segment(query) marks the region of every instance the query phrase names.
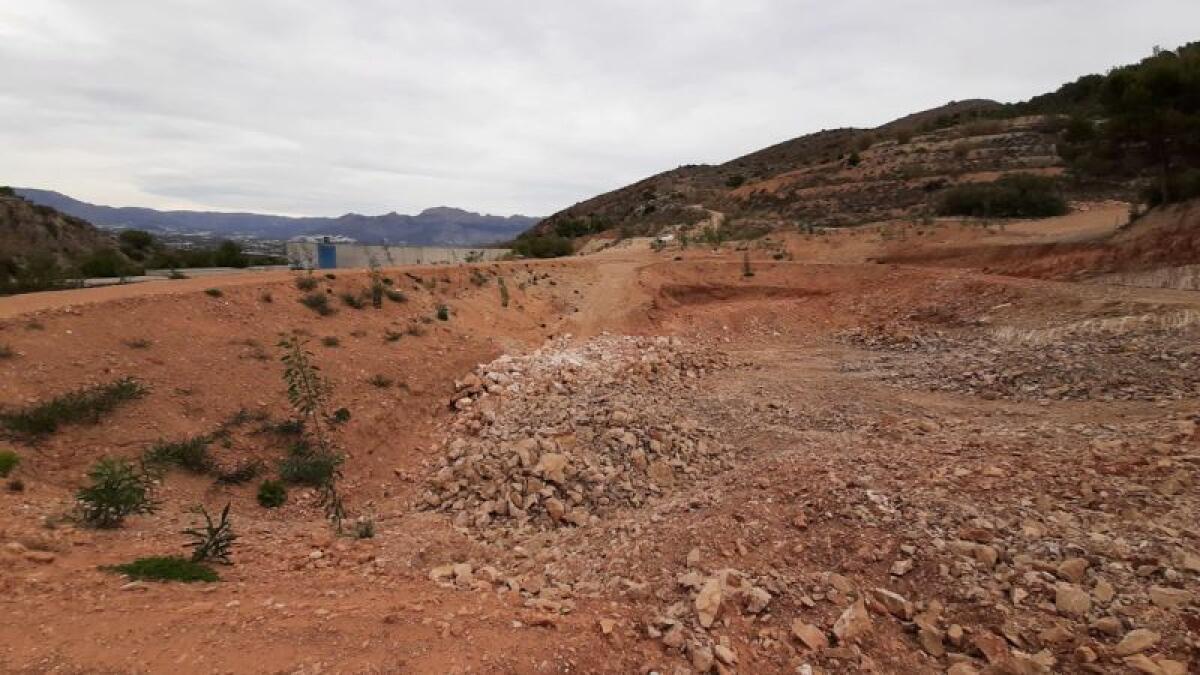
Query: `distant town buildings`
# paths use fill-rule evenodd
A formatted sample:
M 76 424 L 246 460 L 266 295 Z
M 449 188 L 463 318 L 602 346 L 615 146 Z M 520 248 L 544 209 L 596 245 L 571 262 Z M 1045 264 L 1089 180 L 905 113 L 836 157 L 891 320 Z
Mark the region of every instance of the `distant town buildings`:
M 351 244 L 356 243 L 355 239 L 342 235 L 329 235 L 316 234 L 312 235 L 301 235 L 293 237 L 288 241 L 293 242 L 343 244 Z

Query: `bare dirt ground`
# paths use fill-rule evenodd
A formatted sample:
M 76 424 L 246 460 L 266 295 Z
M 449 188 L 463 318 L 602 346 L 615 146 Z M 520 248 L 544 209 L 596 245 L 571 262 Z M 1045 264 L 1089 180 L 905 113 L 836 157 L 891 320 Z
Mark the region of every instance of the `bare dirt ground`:
M 140 379 L 150 392 L 91 425 L 67 426 L 43 440 L 0 440 L 21 455 L 21 492 L 0 492 L 0 672 L 834 673 L 1194 672 L 1200 657 L 1200 516 L 1195 480 L 1200 469 L 1200 296 L 1192 292 L 1018 279 L 971 270 L 870 263 L 892 240 L 865 227 L 856 233 L 787 240 L 792 261 L 752 248 L 750 277 L 738 251 L 614 249 L 572 260 L 386 271 L 408 300 L 319 316 L 301 305 L 291 275 L 272 273 L 0 298 L 0 342 L 14 353 L 0 362 L 0 403 L 6 410 L 123 375 Z M 214 453 L 224 465 L 256 458 L 273 467 L 283 453 L 282 440 L 256 426 L 289 416 L 275 342 L 297 330 L 312 337 L 310 348 L 333 385 L 333 404 L 353 414 L 336 439 L 348 456 L 342 485 L 352 515 L 373 517 L 377 534 L 368 540 L 333 536 L 311 491 L 293 487 L 286 506 L 268 511 L 255 502 L 254 487 L 173 471 L 159 485 L 160 510 L 112 531 L 82 528 L 68 517 L 88 466 L 102 455 L 136 457 L 154 441 L 235 429 Z M 100 567 L 178 551 L 196 503 L 219 509 L 228 500 L 240 539 L 219 584 L 133 583 Z M 335 293 L 364 287 L 365 274 L 341 271 L 321 284 Z M 1082 237 L 1095 218 L 1059 234 Z M 449 321 L 433 318 L 440 303 L 449 307 Z

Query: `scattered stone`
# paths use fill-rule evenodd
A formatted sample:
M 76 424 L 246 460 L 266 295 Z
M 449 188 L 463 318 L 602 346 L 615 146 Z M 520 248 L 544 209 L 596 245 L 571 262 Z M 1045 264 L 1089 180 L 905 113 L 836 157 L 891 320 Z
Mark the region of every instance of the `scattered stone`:
M 1123 639 L 1112 649 L 1117 656 L 1127 656 L 1145 651 L 1158 643 L 1161 638 L 1160 634 L 1148 629 L 1136 629 L 1127 633 Z
M 1161 671 L 1163 675 L 1187 675 L 1188 671 L 1188 664 L 1184 662 L 1168 659 L 1156 659 L 1155 663 Z
M 714 655 L 712 650 L 708 647 L 699 646 L 692 643 L 690 650 L 689 658 L 694 669 L 701 674 L 707 673 L 712 669 L 714 662 Z
M 906 620 L 912 619 L 913 609 L 912 604 L 902 596 L 886 589 L 880 588 L 875 588 L 872 592 L 875 599 L 886 608 L 888 612 L 897 617 Z
M 1039 641 L 1043 644 L 1059 644 L 1067 642 L 1072 639 L 1072 633 L 1060 625 L 1056 625 L 1041 631 L 1038 635 Z
M 707 580 L 697 596 L 694 603 L 700 624 L 705 627 L 711 627 L 720 609 L 722 599 L 721 580 L 715 577 Z
M 675 625 L 670 628 L 662 637 L 662 642 L 667 648 L 678 649 L 683 647 L 686 640 L 681 626 Z
M 56 558 L 56 556 L 53 552 L 40 550 L 26 550 L 23 554 L 25 559 L 38 564 L 48 564 L 54 562 Z
M 723 664 L 733 666 L 737 660 L 736 654 L 731 648 L 721 644 L 718 644 L 713 647 L 713 652 L 717 659 Z
M 874 626 L 863 600 L 859 599 L 845 610 L 836 621 L 832 631 L 840 644 L 851 642 L 867 634 Z
M 1060 582 L 1055 589 L 1055 605 L 1059 613 L 1065 616 L 1082 617 L 1087 615 L 1091 607 L 1091 599 L 1088 593 L 1074 585 Z
M 927 626 L 923 626 L 918 629 L 918 639 L 924 650 L 932 656 L 937 657 L 941 657 L 945 655 L 945 649 L 942 638 L 942 634 L 934 628 Z
M 1191 600 L 1191 594 L 1185 590 L 1159 586 L 1152 586 L 1149 590 L 1149 595 L 1152 603 L 1156 606 L 1165 609 L 1173 609 L 1188 604 Z
M 1062 562 L 1057 569 L 1057 573 L 1059 577 L 1074 584 L 1079 584 L 1084 580 L 1089 563 L 1086 559 L 1080 558 L 1071 558 Z
M 853 586 L 847 578 L 839 574 L 834 573 L 829 575 L 828 581 L 830 586 L 831 586 L 840 593 L 847 594 L 853 590 Z
M 1098 656 L 1094 650 L 1087 646 L 1081 646 L 1075 649 L 1074 655 L 1076 662 L 1087 664 L 1094 663 L 1098 658 Z
M 793 635 L 812 651 L 819 651 L 828 648 L 829 644 L 828 639 L 823 631 L 812 624 L 806 623 L 799 619 L 793 621 L 791 628 Z
M 755 587 L 746 593 L 746 611 L 751 614 L 758 614 L 763 612 L 769 604 L 772 598 L 771 594 L 762 588 Z
M 994 567 L 998 561 L 999 557 L 999 552 L 995 547 L 988 545 L 979 545 L 974 547 L 974 553 L 975 559 L 989 568 Z
M 1091 628 L 1099 632 L 1107 635 L 1114 636 L 1121 634 L 1124 628 L 1121 622 L 1118 618 L 1111 616 L 1104 616 L 1091 623 Z
M 1147 656 L 1143 654 L 1135 654 L 1135 655 L 1124 658 L 1123 663 L 1134 671 L 1148 675 L 1163 675 L 1163 672 L 1157 664 Z
M 452 566 L 452 570 L 455 582 L 462 586 L 469 586 L 473 581 L 473 568 L 471 564 L 467 563 L 460 563 Z
M 987 661 L 992 664 L 998 664 L 1005 660 L 1008 656 L 1008 647 L 1004 639 L 991 632 L 980 632 L 973 637 L 972 643 L 984 656 Z
M 1200 554 L 1190 551 L 1180 549 L 1176 555 L 1177 564 L 1185 570 L 1195 573 L 1200 574 Z

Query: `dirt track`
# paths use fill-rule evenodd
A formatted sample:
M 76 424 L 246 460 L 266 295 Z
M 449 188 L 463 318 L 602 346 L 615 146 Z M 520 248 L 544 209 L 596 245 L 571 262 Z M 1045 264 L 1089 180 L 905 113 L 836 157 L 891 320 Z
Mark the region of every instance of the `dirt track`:
M 146 382 L 151 394 L 93 426 L 70 427 L 36 445 L 16 440 L 25 492 L 0 494 L 0 670 L 11 672 L 688 672 L 695 664 L 740 672 L 944 672 L 958 662 L 1005 672 L 1125 672 L 1128 666 L 1115 647 L 1132 628 L 1152 629 L 1160 639 L 1139 653 L 1162 672 L 1196 659 L 1199 517 L 1195 486 L 1200 451 L 1194 383 L 1170 374 L 1200 366 L 1193 323 L 1164 330 L 1149 322 L 1069 337 L 1097 349 L 1038 367 L 1005 360 L 1027 347 L 994 342 L 1003 327 L 1029 331 L 1127 316 L 1173 316 L 1200 309 L 1197 294 L 1021 280 L 966 271 L 868 264 L 812 264 L 754 259 L 754 277 L 743 277 L 740 253 L 615 251 L 570 261 L 481 265 L 483 283 L 465 267 L 388 271 L 410 301 L 319 317 L 300 305 L 290 275 L 245 275 L 0 299 L 0 340 L 17 354 L 0 362 L 0 405 L 13 406 L 128 374 Z M 503 353 L 523 353 L 566 333 L 577 343 L 604 333 L 671 336 L 727 365 L 696 375 L 618 371 L 635 433 L 691 418 L 728 452 L 717 464 L 692 459 L 676 465 L 672 485 L 637 505 L 598 506 L 592 523 L 518 535 L 521 552 L 420 506 L 451 437 L 474 438 L 491 424 L 538 425 L 538 420 L 491 421 L 479 408 L 454 413 L 455 381 Z M 379 528 L 373 540 L 333 539 L 312 496 L 297 488 L 287 506 L 271 512 L 254 503 L 253 486 L 217 486 L 208 478 L 171 472 L 161 488 L 162 510 L 111 532 L 80 529 L 62 519 L 89 463 L 105 453 L 134 457 L 155 440 L 205 433 L 242 408 L 281 419 L 288 414 L 274 344 L 281 334 L 305 330 L 341 405 L 354 415 L 338 441 L 349 454 L 344 485 L 353 514 L 372 514 Z M 198 586 L 133 584 L 96 567 L 177 550 L 193 503 L 218 507 L 230 499 L 241 540 L 222 583 Z M 724 599 L 711 626 L 698 623 L 695 588 L 679 581 L 691 572 L 702 582 L 719 577 Z M 277 460 L 280 450 L 269 437 L 245 432 L 220 457 Z M 554 379 L 522 391 L 528 406 L 554 394 L 569 406 L 582 385 Z M 839 640 L 835 624 L 857 598 L 865 598 L 870 628 Z M 1056 607 L 1064 583 L 1092 598 L 1083 616 Z M 473 566 L 471 581 L 432 581 L 431 570 L 455 563 Z M 793 634 L 794 622 L 815 627 L 832 645 L 813 651 Z M 362 287 L 362 273 L 342 273 L 324 283 L 336 291 Z M 1161 587 L 1192 595 L 1173 607 L 1160 606 Z M 1152 396 L 1134 386 L 1139 376 L 1166 383 Z M 505 277 L 512 303 L 501 308 L 496 276 Z M 751 586 L 770 595 L 766 607 L 753 611 Z M 397 382 L 387 389 L 366 384 L 377 373 Z M 450 321 L 430 320 L 439 303 L 450 306 Z M 1100 357 L 1118 377 L 1086 370 Z M 836 260 L 856 243 L 825 245 Z M 1115 587 L 1115 600 L 1096 596 L 1103 583 Z M 1084 559 L 1080 578 L 1063 562 Z M 1128 349 L 1110 351 L 1113 330 Z M 420 328 L 392 342 L 384 334 Z

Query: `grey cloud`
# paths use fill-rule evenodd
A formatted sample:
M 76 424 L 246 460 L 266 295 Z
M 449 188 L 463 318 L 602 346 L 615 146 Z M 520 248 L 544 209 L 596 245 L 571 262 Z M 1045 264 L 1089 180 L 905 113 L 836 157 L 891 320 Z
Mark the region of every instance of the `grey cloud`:
M 50 188 L 99 203 L 332 215 L 347 212 L 414 211 L 442 203 L 498 213 L 546 214 L 584 198 L 683 163 L 717 162 L 823 127 L 872 125 L 955 98 L 986 97 L 1017 101 L 1071 79 L 1139 58 L 1155 44 L 1173 46 L 1195 38 L 1188 29 L 1200 24 L 1200 6 L 1192 0 L 1003 0 L 962 2 L 845 0 L 637 1 L 360 0 L 349 2 L 198 0 L 0 0 L 0 183 Z

